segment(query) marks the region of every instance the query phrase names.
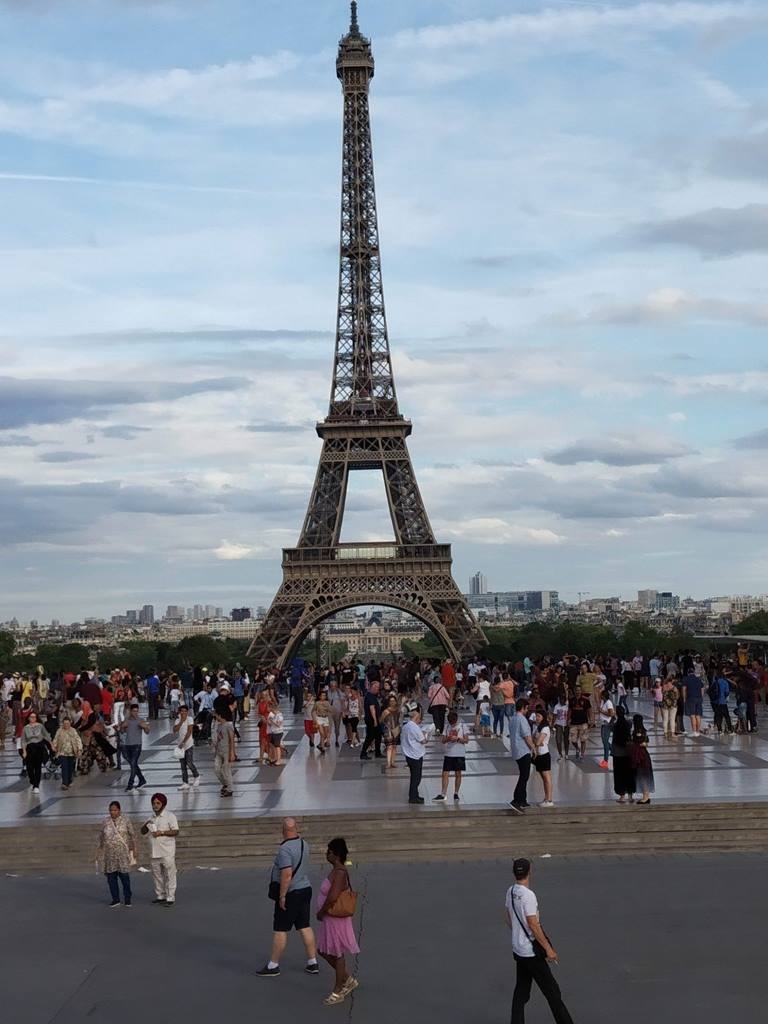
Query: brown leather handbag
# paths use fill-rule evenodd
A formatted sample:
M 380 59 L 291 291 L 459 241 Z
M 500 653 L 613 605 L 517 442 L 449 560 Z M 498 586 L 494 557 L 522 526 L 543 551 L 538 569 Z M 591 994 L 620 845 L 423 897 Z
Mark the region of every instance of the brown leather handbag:
M 340 893 L 331 905 L 327 909 L 326 914 L 333 917 L 342 918 L 354 916 L 356 910 L 358 895 L 356 891 L 352 890 L 348 872 L 346 872 L 347 880 L 347 888 Z

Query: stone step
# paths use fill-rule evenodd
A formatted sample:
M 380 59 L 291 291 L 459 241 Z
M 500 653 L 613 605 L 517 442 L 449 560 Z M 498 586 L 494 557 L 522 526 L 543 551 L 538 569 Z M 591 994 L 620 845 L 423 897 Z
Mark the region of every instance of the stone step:
M 523 818 L 506 809 L 455 809 L 424 812 L 399 811 L 393 812 L 306 815 L 299 819 L 301 830 L 313 847 L 313 862 L 322 863 L 326 840 L 333 834 L 345 834 L 356 862 L 414 861 L 504 859 L 523 848 L 533 855 L 549 852 L 554 855 L 604 854 L 633 855 L 657 852 L 768 851 L 768 803 L 744 803 L 729 805 L 655 805 L 649 809 L 608 807 L 531 809 Z M 182 821 L 177 856 L 180 867 L 194 868 L 196 864 L 219 866 L 259 866 L 271 863 L 281 830 L 278 817 Z M 94 862 L 98 824 L 32 823 L 0 829 L 0 872 L 83 872 Z M 146 860 L 148 850 L 142 840 L 141 857 Z

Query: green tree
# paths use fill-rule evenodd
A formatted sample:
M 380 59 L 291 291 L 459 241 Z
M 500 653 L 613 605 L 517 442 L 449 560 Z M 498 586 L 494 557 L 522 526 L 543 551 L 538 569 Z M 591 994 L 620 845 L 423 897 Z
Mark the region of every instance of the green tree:
M 737 635 L 760 635 L 764 636 L 768 635 L 768 611 L 757 611 L 742 620 L 732 628 L 731 632 Z
M 4 668 L 12 656 L 16 646 L 15 638 L 12 633 L 5 631 L 0 631 L 0 667 Z
M 42 644 L 38 646 L 35 656 L 35 663 L 43 665 L 47 672 L 77 672 L 88 667 L 91 662 L 91 651 L 87 646 L 77 643 L 69 643 L 64 645 L 48 644 Z

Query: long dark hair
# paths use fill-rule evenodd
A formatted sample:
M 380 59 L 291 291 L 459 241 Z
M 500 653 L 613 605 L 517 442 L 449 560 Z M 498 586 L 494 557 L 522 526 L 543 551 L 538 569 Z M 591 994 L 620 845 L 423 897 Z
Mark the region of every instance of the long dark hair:
M 335 837 L 328 842 L 328 850 L 344 864 L 348 858 L 348 848 L 345 839 L 341 837 Z
M 625 709 L 620 703 L 616 710 L 617 716 L 613 734 L 614 743 L 619 746 L 623 746 L 629 741 L 631 732 L 629 722 L 627 721 Z

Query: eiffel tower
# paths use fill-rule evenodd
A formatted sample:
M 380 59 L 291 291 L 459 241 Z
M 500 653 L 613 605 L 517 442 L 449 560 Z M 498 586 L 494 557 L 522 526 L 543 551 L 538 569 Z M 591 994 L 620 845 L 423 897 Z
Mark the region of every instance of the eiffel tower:
M 357 3 L 353 1 L 350 30 L 340 41 L 336 70 L 344 95 L 343 166 L 339 292 L 333 380 L 328 416 L 315 427 L 324 445 L 298 546 L 283 551 L 283 581 L 248 655 L 261 667 L 285 666 L 309 632 L 332 614 L 354 606 L 381 605 L 398 608 L 418 618 L 438 637 L 449 656 L 456 660 L 470 656 L 486 642 L 451 574 L 451 545 L 436 543 L 405 442 L 413 426 L 399 411 L 392 369 L 383 296 L 369 107 L 369 86 L 375 70 L 370 41 L 359 32 Z M 341 544 L 340 537 L 349 473 L 356 470 L 382 471 L 395 542 Z

